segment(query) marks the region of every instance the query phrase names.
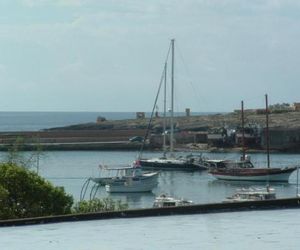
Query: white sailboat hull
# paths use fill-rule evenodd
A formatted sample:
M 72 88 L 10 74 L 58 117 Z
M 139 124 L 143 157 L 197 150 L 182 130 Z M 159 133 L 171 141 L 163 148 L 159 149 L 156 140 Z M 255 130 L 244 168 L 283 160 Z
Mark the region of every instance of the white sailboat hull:
M 150 192 L 156 187 L 158 183 L 157 179 L 158 173 L 150 173 L 147 175 L 142 177 L 126 178 L 126 180 L 117 180 L 105 186 L 107 192 L 112 193 L 123 193 L 144 192 Z

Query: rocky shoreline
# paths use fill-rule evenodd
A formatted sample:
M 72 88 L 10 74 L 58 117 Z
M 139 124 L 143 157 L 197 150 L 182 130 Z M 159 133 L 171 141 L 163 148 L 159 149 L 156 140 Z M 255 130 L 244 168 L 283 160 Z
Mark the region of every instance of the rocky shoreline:
M 175 118 L 176 127 L 180 128 L 180 130 L 189 131 L 204 131 L 209 128 L 225 126 L 237 127 L 241 125 L 241 116 L 240 112 L 230 112 L 232 113 L 207 115 L 189 116 L 179 116 Z M 93 123 L 79 124 L 68 126 L 48 129 L 47 131 L 74 130 L 120 130 L 143 129 L 147 129 L 150 118 L 144 118 L 142 119 L 111 120 L 106 120 Z M 269 124 L 270 128 L 275 127 L 296 128 L 300 128 L 300 112 L 285 112 L 283 113 L 273 113 L 269 114 Z M 258 124 L 264 128 L 266 121 L 265 114 L 258 114 L 254 112 L 245 113 L 245 124 Z M 157 129 L 162 128 L 163 121 L 163 117 L 156 117 L 152 119 L 151 129 Z

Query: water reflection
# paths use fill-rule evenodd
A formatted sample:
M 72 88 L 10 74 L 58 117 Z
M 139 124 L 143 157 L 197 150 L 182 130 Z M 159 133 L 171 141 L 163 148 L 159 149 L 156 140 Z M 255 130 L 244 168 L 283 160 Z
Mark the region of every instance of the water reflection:
M 137 207 L 137 205 L 142 208 L 149 207 L 151 201 L 154 202 L 156 196 L 154 193 L 150 192 L 147 192 L 143 193 L 112 193 L 108 196 L 115 200 L 120 200 L 123 202 L 128 204 L 130 208 L 131 207 Z

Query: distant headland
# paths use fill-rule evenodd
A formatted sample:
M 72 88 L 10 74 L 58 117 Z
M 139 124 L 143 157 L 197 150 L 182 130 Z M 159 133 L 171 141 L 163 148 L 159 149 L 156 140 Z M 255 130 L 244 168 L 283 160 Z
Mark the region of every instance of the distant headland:
M 163 133 L 168 135 L 169 131 L 168 119 L 167 124 L 166 131 L 163 131 L 163 118 L 156 114 L 149 125 L 149 118 L 144 117 L 142 113 L 137 113 L 136 119 L 108 120 L 104 117 L 95 118 L 95 122 L 52 128 L 41 131 L 13 132 L 0 132 L 0 150 L 6 150 L 19 138 L 23 139 L 25 150 L 33 150 L 37 143 L 41 145 L 47 150 L 136 150 L 140 148 L 141 142 L 128 140 L 135 136 L 144 137 L 149 126 L 149 135 L 147 139 L 146 149 L 161 149 Z M 175 133 L 174 137 L 177 150 L 240 150 L 241 146 L 241 112 L 237 110 L 233 112 L 223 114 L 200 115 L 194 116 L 187 112 L 186 116 L 175 116 Z M 289 152 L 300 152 L 300 108 L 296 104 L 293 108 L 286 108 L 286 106 L 278 106 L 270 110 L 269 119 L 270 148 L 273 150 Z M 260 109 L 253 110 L 245 110 L 244 114 L 245 120 L 245 128 L 244 133 L 245 145 L 248 150 L 264 150 L 266 145 L 265 138 L 265 111 Z

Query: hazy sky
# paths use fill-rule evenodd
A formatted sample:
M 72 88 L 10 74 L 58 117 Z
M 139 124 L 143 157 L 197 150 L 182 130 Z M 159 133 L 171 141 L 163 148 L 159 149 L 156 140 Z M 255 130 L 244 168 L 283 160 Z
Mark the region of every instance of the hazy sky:
M 175 79 L 175 111 L 181 111 L 188 106 L 193 111 L 230 111 L 239 107 L 241 99 L 245 101 L 245 108 L 259 107 L 264 105 L 264 94 L 268 92 L 270 103 L 287 102 L 300 102 L 300 0 L 152 0 L 146 1 L 132 0 L 0 0 L 0 111 L 151 111 L 171 38 L 176 38 Z

